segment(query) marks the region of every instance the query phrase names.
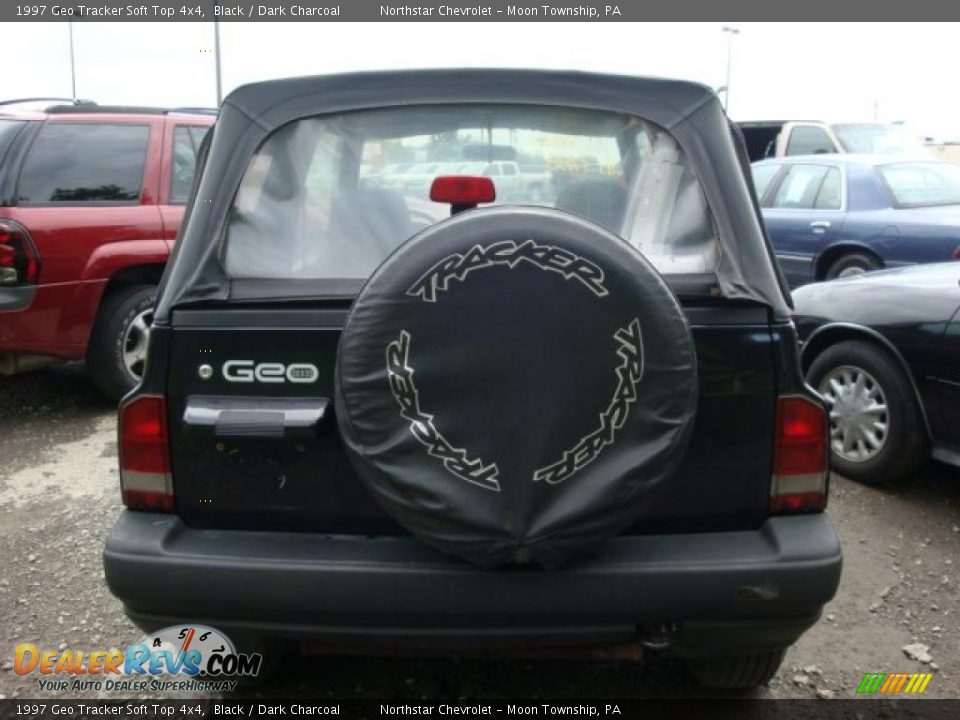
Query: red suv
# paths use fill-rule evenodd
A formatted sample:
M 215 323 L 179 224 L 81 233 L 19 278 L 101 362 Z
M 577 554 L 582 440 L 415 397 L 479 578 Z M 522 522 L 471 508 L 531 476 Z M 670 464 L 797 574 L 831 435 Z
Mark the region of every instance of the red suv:
M 173 110 L 99 106 L 88 102 L 46 105 L 33 111 L 22 101 L 0 104 L 0 374 L 15 374 L 57 359 L 85 359 L 89 374 L 100 389 L 113 398 L 120 398 L 138 382 L 142 373 L 157 286 L 176 237 L 193 180 L 198 147 L 214 120 L 214 112 L 196 109 Z

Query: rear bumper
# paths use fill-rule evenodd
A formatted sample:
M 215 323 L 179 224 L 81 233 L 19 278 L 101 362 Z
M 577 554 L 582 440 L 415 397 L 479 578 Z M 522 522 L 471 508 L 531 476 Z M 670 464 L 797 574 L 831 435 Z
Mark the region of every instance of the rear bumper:
M 187 621 L 202 622 L 243 638 L 289 638 L 339 646 L 473 649 L 527 646 L 612 644 L 643 639 L 645 628 L 667 624 L 675 626 L 674 647 L 680 655 L 695 656 L 776 648 L 791 644 L 818 618 L 823 605 L 834 596 L 843 562 L 839 542 L 827 515 L 772 518 L 756 531 L 621 537 L 610 542 L 599 556 L 560 570 L 512 569 L 486 572 L 442 555 L 411 537 L 324 536 L 307 534 L 191 529 L 174 516 L 124 511 L 112 532 L 104 550 L 105 576 L 111 591 L 124 602 L 127 614 L 146 631 Z
M 30 306 L 36 294 L 36 286 L 29 286 L 5 287 L 0 287 L 0 311 L 15 311 L 22 310 Z
M 36 286 L 0 289 L 0 353 L 39 355 L 67 359 L 79 359 L 83 356 L 105 282 L 91 282 L 44 284 Z

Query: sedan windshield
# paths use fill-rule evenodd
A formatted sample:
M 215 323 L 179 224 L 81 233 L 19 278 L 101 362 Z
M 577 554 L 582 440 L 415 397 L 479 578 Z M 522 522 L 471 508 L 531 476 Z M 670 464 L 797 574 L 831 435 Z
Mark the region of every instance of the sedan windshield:
M 840 141 L 845 151 L 849 153 L 884 154 L 915 153 L 922 150 L 922 144 L 919 139 L 912 136 L 903 126 L 878 123 L 849 123 L 845 124 L 834 124 L 832 128 Z
M 899 207 L 921 207 L 960 204 L 960 167 L 944 163 L 934 162 L 891 163 L 877 168 L 894 198 L 894 204 Z

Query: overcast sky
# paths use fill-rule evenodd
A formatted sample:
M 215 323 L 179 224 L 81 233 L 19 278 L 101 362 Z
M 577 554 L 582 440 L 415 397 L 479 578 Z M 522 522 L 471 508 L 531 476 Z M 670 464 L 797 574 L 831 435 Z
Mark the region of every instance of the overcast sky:
M 504 66 L 577 69 L 694 79 L 716 87 L 725 84 L 728 39 L 718 23 L 222 23 L 220 27 L 224 90 L 258 79 L 356 70 L 419 67 Z M 730 107 L 733 119 L 903 120 L 918 133 L 960 141 L 960 91 L 956 77 L 960 55 L 960 24 L 734 23 L 742 32 L 734 39 Z M 213 23 L 82 23 L 74 23 L 77 94 L 98 102 L 173 106 L 214 105 Z M 68 29 L 66 23 L 1 23 L 5 69 L 0 79 L 0 97 L 70 96 Z

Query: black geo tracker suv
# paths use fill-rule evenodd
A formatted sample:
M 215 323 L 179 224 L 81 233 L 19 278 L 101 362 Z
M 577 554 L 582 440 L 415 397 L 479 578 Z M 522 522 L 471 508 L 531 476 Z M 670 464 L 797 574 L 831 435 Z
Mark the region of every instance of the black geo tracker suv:
M 251 644 L 285 641 L 408 651 L 491 652 L 520 647 L 670 646 L 708 686 L 753 687 L 773 676 L 787 647 L 815 622 L 839 584 L 842 551 L 827 515 L 827 423 L 822 402 L 803 382 L 788 296 L 762 228 L 743 145 L 711 90 L 692 83 L 562 72 L 460 70 L 375 73 L 271 81 L 241 87 L 227 98 L 201 156 L 203 166 L 176 250 L 160 289 L 144 381 L 120 406 L 120 457 L 124 510 L 104 549 L 106 579 L 136 624 L 149 630 L 187 621 L 204 623 Z M 546 189 L 527 205 L 497 204 L 501 174 L 535 166 Z

